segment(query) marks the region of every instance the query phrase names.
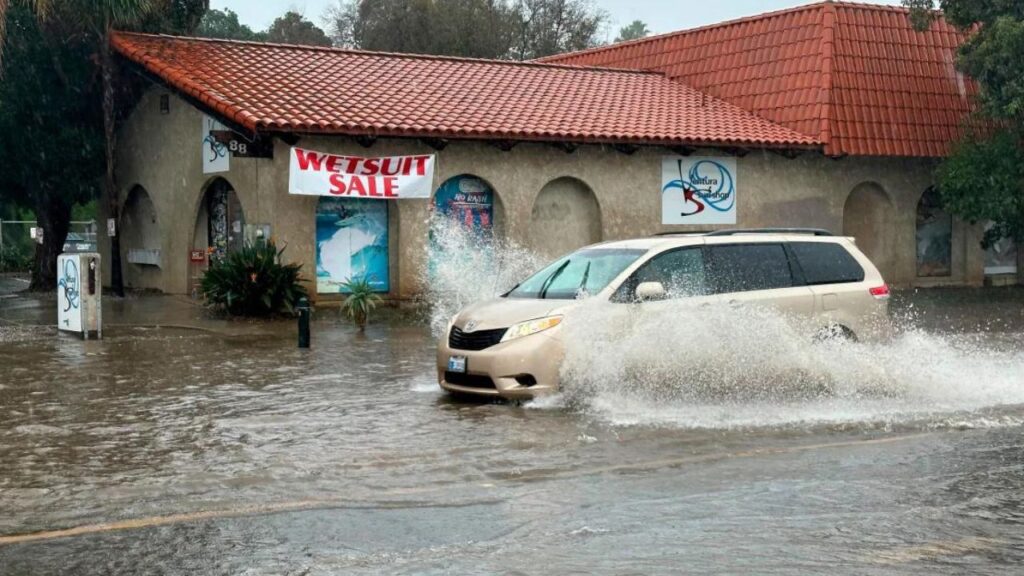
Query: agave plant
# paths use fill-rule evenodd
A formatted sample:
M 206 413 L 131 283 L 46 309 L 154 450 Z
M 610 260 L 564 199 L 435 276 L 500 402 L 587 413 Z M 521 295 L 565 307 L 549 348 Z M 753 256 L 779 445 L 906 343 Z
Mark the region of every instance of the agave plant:
M 368 278 L 363 277 L 356 279 L 349 278 L 341 286 L 348 294 L 342 306 L 343 311 L 351 318 L 361 331 L 365 329 L 370 312 L 382 301 L 381 297 L 375 293 Z
M 241 249 L 230 253 L 222 260 L 213 263 L 202 279 L 201 288 L 207 302 L 212 306 L 223 309 L 232 315 L 251 316 L 266 316 L 283 312 L 292 313 L 299 298 L 308 296 L 306 289 L 301 285 L 300 264 L 282 264 L 281 257 L 284 249 L 278 250 L 273 241 L 248 243 Z

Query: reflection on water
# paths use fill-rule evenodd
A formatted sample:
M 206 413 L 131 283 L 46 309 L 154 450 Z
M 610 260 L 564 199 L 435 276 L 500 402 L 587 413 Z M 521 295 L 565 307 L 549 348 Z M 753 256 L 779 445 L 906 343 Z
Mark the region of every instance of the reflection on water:
M 140 565 L 171 573 L 494 573 L 514 569 L 529 573 L 598 572 L 674 573 L 685 566 L 732 574 L 773 566 L 778 572 L 933 573 L 936 568 L 996 574 L 1024 560 L 1024 425 L 1020 330 L 936 334 L 909 330 L 891 344 L 813 348 L 782 336 L 766 317 L 714 339 L 708 325 L 698 329 L 703 347 L 684 332 L 673 333 L 685 355 L 665 354 L 647 343 L 655 323 L 608 335 L 591 323 L 585 347 L 571 351 L 586 377 L 564 397 L 525 405 L 459 403 L 444 396 L 434 384 L 434 348 L 428 327 L 373 325 L 364 337 L 332 322 L 317 323 L 313 351 L 295 350 L 293 334 L 227 337 L 191 331 L 119 329 L 98 343 L 59 337 L 47 328 L 4 329 L 0 357 L 0 535 L 154 516 L 288 502 L 321 501 L 313 509 L 0 546 L 0 565 L 16 572 L 133 573 Z M 736 365 L 691 372 L 701 353 Z M 714 378 L 730 385 L 715 391 Z

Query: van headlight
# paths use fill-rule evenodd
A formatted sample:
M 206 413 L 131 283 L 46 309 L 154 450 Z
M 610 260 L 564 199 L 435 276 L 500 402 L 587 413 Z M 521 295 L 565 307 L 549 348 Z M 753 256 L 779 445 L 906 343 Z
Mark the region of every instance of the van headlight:
M 562 322 L 563 316 L 557 315 L 528 321 L 517 324 L 508 329 L 500 341 L 504 342 L 531 335 L 550 329 L 558 325 Z

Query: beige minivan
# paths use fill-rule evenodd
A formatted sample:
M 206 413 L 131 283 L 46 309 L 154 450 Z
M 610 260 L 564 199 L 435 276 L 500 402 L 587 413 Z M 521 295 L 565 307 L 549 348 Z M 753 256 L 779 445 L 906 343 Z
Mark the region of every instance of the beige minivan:
M 560 365 L 564 354 L 560 325 L 588 297 L 628 306 L 669 307 L 680 299 L 735 305 L 765 305 L 804 320 L 821 335 L 836 335 L 851 339 L 877 339 L 887 334 L 889 288 L 872 262 L 857 248 L 852 238 L 834 236 L 827 231 L 810 229 L 761 229 L 757 230 L 724 230 L 703 234 L 672 234 L 640 239 L 608 242 L 582 248 L 552 263 L 497 299 L 470 305 L 453 318 L 438 345 L 437 360 L 440 387 L 455 394 L 523 400 L 558 390 Z

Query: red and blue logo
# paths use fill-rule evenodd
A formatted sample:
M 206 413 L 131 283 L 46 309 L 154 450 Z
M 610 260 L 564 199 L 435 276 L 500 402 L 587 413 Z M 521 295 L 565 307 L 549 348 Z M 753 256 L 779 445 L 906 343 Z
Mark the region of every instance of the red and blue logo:
M 731 211 L 735 205 L 735 179 L 729 170 L 722 164 L 713 160 L 702 160 L 695 162 L 686 174 L 683 170 L 683 160 L 677 160 L 679 178 L 668 182 L 663 188 L 663 194 L 682 192 L 683 198 L 680 216 L 686 217 L 697 215 L 708 209 L 724 213 Z

